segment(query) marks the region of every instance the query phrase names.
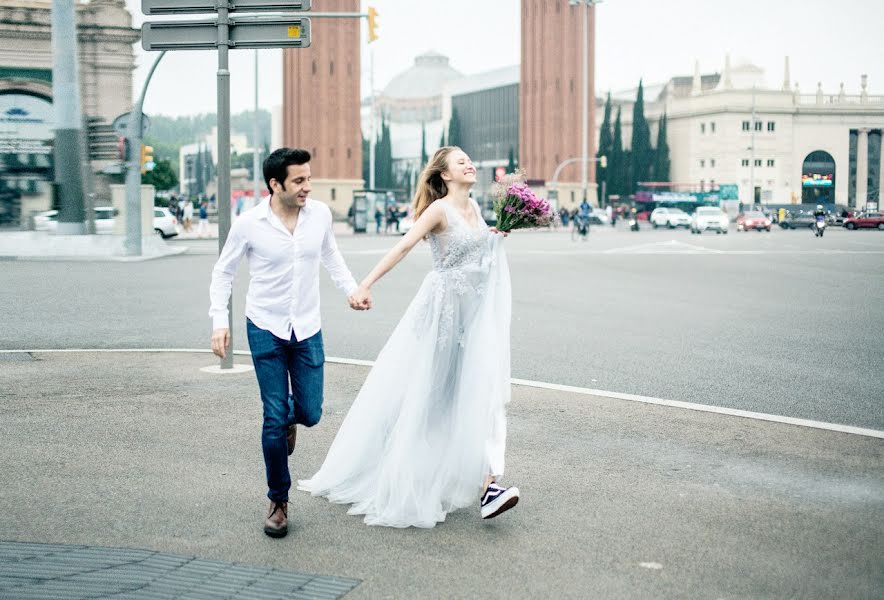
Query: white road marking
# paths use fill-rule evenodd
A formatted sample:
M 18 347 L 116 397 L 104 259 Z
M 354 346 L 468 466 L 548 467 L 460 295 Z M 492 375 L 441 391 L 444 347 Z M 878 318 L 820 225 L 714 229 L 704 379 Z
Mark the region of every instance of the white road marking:
M 513 378 L 510 383 L 517 385 L 584 395 L 657 405 L 765 421 L 863 436 L 884 439 L 884 431 L 852 426 L 728 408 L 602 390 Z M 0 354 L 41 353 L 211 353 L 210 349 L 136 349 L 41 349 L 19 350 L 0 350 Z M 326 356 L 327 363 L 370 367 L 374 365 L 374 361 Z M 251 356 L 249 351 L 233 351 L 234 356 Z

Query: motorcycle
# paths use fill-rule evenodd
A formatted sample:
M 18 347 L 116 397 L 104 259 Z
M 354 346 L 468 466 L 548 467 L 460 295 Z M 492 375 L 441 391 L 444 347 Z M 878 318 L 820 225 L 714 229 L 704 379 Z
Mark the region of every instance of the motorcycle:
M 827 225 L 825 217 L 820 215 L 815 218 L 814 228 L 813 226 L 815 237 L 823 237 L 824 232 Z
M 638 221 L 635 217 L 630 217 L 628 222 L 630 230 L 633 231 L 639 231 L 639 226 Z
M 589 219 L 585 216 L 577 216 L 572 231 L 572 241 L 576 240 L 578 236 L 586 242 L 589 231 Z

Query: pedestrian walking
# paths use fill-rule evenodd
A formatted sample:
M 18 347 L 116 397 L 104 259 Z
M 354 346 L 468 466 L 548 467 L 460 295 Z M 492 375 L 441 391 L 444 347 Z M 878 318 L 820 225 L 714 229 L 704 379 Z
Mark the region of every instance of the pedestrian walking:
M 363 310 L 370 307 L 370 299 L 364 297 L 358 304 L 353 297 L 358 288 L 337 247 L 332 226 L 332 214 L 328 206 L 310 198 L 310 153 L 302 149 L 281 148 L 268 155 L 263 164 L 263 173 L 270 195 L 255 208 L 242 214 L 232 225 L 228 238 L 213 269 L 210 290 L 213 352 L 223 358 L 229 350 L 230 334 L 227 308 L 235 273 L 242 256 L 248 256 L 250 280 L 245 309 L 247 335 L 263 406 L 262 445 L 270 504 L 263 531 L 270 537 L 284 537 L 288 530 L 287 508 L 291 481 L 288 459 L 295 449 L 297 425 L 311 427 L 319 421 L 322 410 L 324 350 L 320 319 L 319 264 L 323 265 L 337 287 L 347 294 L 352 308 Z
M 184 229 L 186 233 L 191 232 L 194 212 L 193 202 L 189 199 L 185 202 L 183 214 L 184 222 Z
M 201 238 L 209 236 L 208 207 L 208 201 L 204 199 L 200 202 L 199 211 L 199 215 L 198 236 Z

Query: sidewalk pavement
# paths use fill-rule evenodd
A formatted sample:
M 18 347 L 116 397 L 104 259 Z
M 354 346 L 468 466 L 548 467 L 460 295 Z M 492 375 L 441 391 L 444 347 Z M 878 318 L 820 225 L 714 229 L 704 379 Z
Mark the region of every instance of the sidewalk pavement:
M 514 385 L 509 417 L 506 485 L 519 485 L 523 498 L 515 509 L 492 521 L 482 522 L 475 508 L 458 511 L 432 530 L 373 528 L 338 505 L 292 491 L 288 538 L 270 539 L 260 530 L 266 504 L 260 441 L 261 413 L 254 373 L 214 375 L 198 370 L 217 363 L 212 355 L 195 353 L 72 353 L 0 354 L 0 450 L 4 458 L 0 478 L 0 540 L 147 550 L 360 581 L 347 598 L 644 598 L 648 597 L 749 598 L 874 598 L 884 594 L 884 439 Z M 326 398 L 322 423 L 298 434 L 298 447 L 291 461 L 294 478 L 313 475 L 367 373 L 367 367 L 328 363 L 326 369 Z M 16 576 L 0 555 L 0 596 L 15 595 Z

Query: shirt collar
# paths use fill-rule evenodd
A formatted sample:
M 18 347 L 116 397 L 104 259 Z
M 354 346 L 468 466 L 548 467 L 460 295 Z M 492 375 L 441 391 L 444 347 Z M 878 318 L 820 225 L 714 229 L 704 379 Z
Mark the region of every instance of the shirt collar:
M 269 219 L 272 211 L 270 206 L 271 196 L 267 196 L 259 205 L 255 207 L 256 214 L 256 218 Z M 300 212 L 301 216 L 309 214 L 311 205 L 313 201 L 308 197 L 304 207 L 302 207 Z

